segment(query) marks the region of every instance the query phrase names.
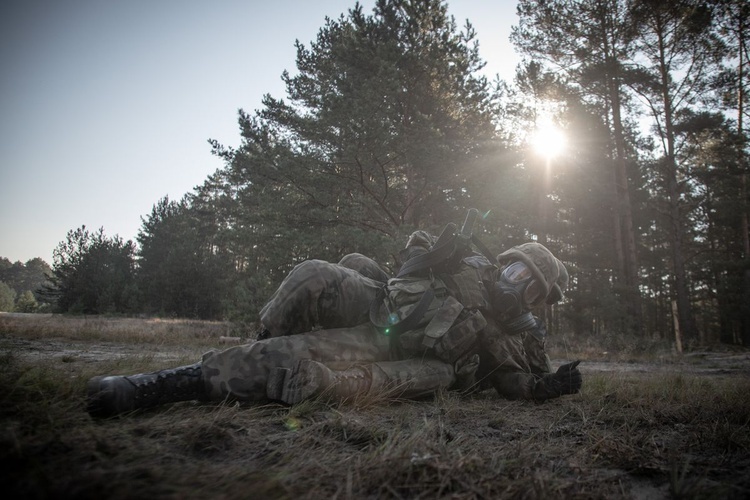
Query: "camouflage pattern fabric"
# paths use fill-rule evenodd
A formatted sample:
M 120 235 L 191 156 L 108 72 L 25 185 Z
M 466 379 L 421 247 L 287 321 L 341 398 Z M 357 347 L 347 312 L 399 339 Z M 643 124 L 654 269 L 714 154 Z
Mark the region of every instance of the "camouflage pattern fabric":
M 535 317 L 536 324 L 536 328 L 521 333 L 524 335 L 524 351 L 532 373 L 537 374 L 541 374 L 550 373 L 552 369 L 549 357 L 545 350 L 546 336 L 546 328 L 543 322 L 539 318 Z
M 319 260 L 310 260 L 297 265 L 284 280 L 267 304 L 261 310 L 260 319 L 265 329 L 270 333 L 270 338 L 309 332 L 319 328 L 330 329 L 357 325 L 369 322 L 369 306 L 383 286 L 382 282 L 369 278 L 352 268 Z M 364 256 L 356 259 L 359 270 L 364 268 Z M 354 265 L 354 259 L 350 259 L 347 264 Z
M 540 373 L 549 373 L 551 369 L 550 362 L 544 348 L 546 332 L 541 321 L 537 320 L 537 326 L 514 335 L 508 335 L 501 330 L 495 321 L 489 321 L 487 327 L 479 334 L 479 342 L 484 364 L 503 371 L 514 371 Z
M 386 361 L 390 359 L 389 339 L 378 332 L 368 323 L 357 326 L 337 329 L 321 330 L 304 334 L 271 338 L 244 345 L 237 346 L 221 351 L 210 351 L 202 357 L 202 371 L 208 395 L 211 399 L 235 398 L 241 400 L 266 400 L 266 386 L 269 373 L 274 368 L 292 368 L 299 359 L 311 359 L 322 362 L 331 367 L 344 367 L 348 364 Z
M 533 399 L 532 392 L 541 375 L 552 372 L 549 358 L 544 349 L 545 337 L 546 333 L 542 322 L 537 319 L 537 326 L 514 335 L 509 335 L 501 331 L 499 327 L 495 322 L 491 322 L 479 335 L 480 366 L 477 376 L 481 388 L 493 387 L 502 396 L 512 399 Z
M 356 271 L 366 277 L 376 281 L 384 283 L 388 281 L 389 276 L 374 260 L 359 253 L 352 253 L 344 256 L 338 263 L 341 266 L 349 268 Z
M 429 250 L 433 246 L 437 240 L 435 236 L 425 231 L 421 230 L 417 230 L 412 233 L 407 241 L 405 248 L 408 249 L 414 247 L 420 247 L 425 250 Z
M 391 361 L 394 355 L 390 348 L 390 339 L 375 329 L 369 322 L 370 303 L 378 294 L 384 283 L 364 276 L 361 270 L 373 272 L 374 262 L 359 254 L 342 259 L 343 264 L 333 264 L 318 260 L 306 261 L 294 268 L 260 313 L 263 326 L 272 333 L 270 338 L 250 344 L 207 353 L 203 357 L 203 374 L 209 396 L 212 400 L 228 397 L 244 400 L 261 400 L 266 398 L 266 385 L 270 371 L 275 368 L 291 368 L 301 359 L 313 359 L 334 368 L 355 364 L 370 364 L 370 369 L 382 373 L 373 363 Z M 393 372 L 391 382 L 423 392 L 449 386 L 455 381 L 454 364 L 436 360 L 422 347 L 408 353 L 413 359 L 399 360 L 397 372 Z M 471 286 L 461 285 L 464 295 L 468 297 L 467 289 L 478 286 L 476 270 L 466 275 Z M 477 330 L 483 323 L 463 321 L 463 325 L 475 325 L 470 333 L 474 339 Z M 464 344 L 460 351 L 469 351 Z

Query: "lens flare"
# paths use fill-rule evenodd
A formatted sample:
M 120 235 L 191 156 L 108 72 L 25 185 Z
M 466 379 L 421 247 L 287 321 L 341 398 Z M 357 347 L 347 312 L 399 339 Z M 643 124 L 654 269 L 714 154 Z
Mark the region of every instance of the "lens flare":
M 552 158 L 561 154 L 566 149 L 567 139 L 564 133 L 552 123 L 547 123 L 542 125 L 533 133 L 530 142 L 535 151 L 539 154 L 548 158 Z

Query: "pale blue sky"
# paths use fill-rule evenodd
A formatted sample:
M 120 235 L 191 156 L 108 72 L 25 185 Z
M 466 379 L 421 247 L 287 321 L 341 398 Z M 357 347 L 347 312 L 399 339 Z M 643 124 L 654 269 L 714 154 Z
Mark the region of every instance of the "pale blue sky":
M 178 200 L 223 165 L 212 155 L 207 140 L 213 138 L 229 146 L 239 146 L 238 108 L 251 112 L 261 107 L 262 94 L 285 97 L 280 75 L 285 69 L 295 73 L 295 38 L 308 45 L 317 34 L 327 16 L 337 18 L 355 5 L 355 0 L 210 0 L 4 0 L 0 5 L 0 256 L 15 262 L 40 257 L 52 265 L 52 252 L 69 230 L 85 225 L 93 230 L 103 226 L 106 234 L 134 240 L 144 217 L 163 195 Z M 487 62 L 486 75 L 511 79 L 518 60 L 508 40 L 511 26 L 516 23 L 515 0 L 451 0 L 447 5 L 461 27 L 468 18 L 478 33 L 481 57 Z M 370 14 L 374 0 L 360 2 Z

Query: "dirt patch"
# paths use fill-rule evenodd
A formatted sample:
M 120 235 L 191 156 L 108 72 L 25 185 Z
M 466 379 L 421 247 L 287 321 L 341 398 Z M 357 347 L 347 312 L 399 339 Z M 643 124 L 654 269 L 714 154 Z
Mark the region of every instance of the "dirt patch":
M 655 374 L 684 373 L 698 375 L 727 375 L 750 376 L 750 353 L 728 353 L 701 352 L 697 353 L 691 353 L 678 357 L 670 357 L 667 361 L 637 362 L 585 360 L 580 366 L 582 372 L 613 372 Z

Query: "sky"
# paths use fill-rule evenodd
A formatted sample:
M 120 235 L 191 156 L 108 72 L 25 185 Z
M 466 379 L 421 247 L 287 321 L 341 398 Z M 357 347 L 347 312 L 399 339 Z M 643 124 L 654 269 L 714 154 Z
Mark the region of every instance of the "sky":
M 337 18 L 354 7 L 356 0 L 3 0 L 0 4 L 0 257 L 23 262 L 39 256 L 52 266 L 54 250 L 70 231 L 84 225 L 93 231 L 103 226 L 106 235 L 134 241 L 144 218 L 163 196 L 179 201 L 224 164 L 210 152 L 209 138 L 234 148 L 241 144 L 236 112 L 240 109 L 250 113 L 261 108 L 264 93 L 280 98 L 286 97 L 281 77 L 284 69 L 295 75 L 295 39 L 309 46 L 328 17 Z M 511 80 L 519 59 L 508 39 L 512 25 L 516 24 L 516 0 L 448 0 L 448 11 L 462 27 L 468 19 L 475 28 L 487 76 Z M 375 0 L 360 1 L 369 15 Z

